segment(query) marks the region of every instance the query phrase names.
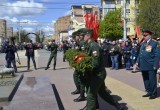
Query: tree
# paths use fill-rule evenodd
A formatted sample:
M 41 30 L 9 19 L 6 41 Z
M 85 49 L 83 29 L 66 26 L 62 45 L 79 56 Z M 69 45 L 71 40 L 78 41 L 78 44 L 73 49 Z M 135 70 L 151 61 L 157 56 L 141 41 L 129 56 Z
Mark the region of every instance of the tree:
M 121 10 L 120 9 L 113 11 L 109 11 L 105 17 L 104 16 L 104 20 L 100 21 L 99 36 L 101 38 L 108 38 L 112 40 L 116 40 L 117 39 L 122 38 L 123 32 L 123 28 L 121 24 L 121 15 L 122 17 L 121 12 Z
M 21 30 L 20 33 L 21 40 L 22 44 L 24 42 L 29 42 L 29 40 L 30 40 L 28 36 L 26 36 L 27 32 L 25 30 Z M 16 41 L 14 42 L 18 43 L 19 41 L 19 32 L 17 32 L 17 36 L 14 37 L 16 37 Z
M 38 34 L 36 37 L 36 42 L 40 43 L 40 36 Z
M 146 29 L 150 30 L 154 32 L 158 35 L 160 34 L 160 11 L 159 12 L 160 6 L 160 0 L 141 0 L 140 3 L 139 8 L 140 12 L 138 16 L 137 17 L 137 22 L 136 20 L 137 24 L 142 28 L 140 29 Z

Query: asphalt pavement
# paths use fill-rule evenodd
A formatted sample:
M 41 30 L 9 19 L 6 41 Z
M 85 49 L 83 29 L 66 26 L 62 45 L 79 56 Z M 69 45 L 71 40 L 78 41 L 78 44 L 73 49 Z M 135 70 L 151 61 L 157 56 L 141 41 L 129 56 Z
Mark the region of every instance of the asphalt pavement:
M 36 58 L 37 66 L 38 70 L 34 70 L 32 62 L 31 65 L 31 70 L 27 71 L 26 63 L 25 51 L 18 51 L 21 62 L 21 65 L 17 64 L 19 73 L 24 73 L 25 78 L 26 77 L 39 77 L 44 76 L 49 78 L 51 83 L 55 85 L 55 89 L 56 88 L 62 103 L 62 105 L 65 109 L 66 110 L 78 110 L 86 105 L 86 101 L 80 102 L 73 102 L 74 99 L 78 97 L 78 95 L 71 95 L 71 92 L 75 90 L 75 86 L 73 82 L 73 72 L 74 70 L 69 67 L 68 62 L 63 62 L 63 52 L 58 52 L 57 59 L 57 63 L 56 70 L 53 70 L 53 61 L 48 70 L 44 70 L 48 61 L 50 53 L 49 51 L 43 50 L 37 50 L 36 53 L 35 60 Z M 140 72 L 136 73 L 131 73 L 131 72 L 124 69 L 116 70 L 111 70 L 108 68 L 106 68 L 107 73 L 107 77 L 105 81 L 107 88 L 111 90 L 112 92 L 113 97 L 125 106 L 126 106 L 126 110 L 159 110 L 160 102 L 160 98 L 158 98 L 154 100 L 150 100 L 147 98 L 142 98 L 142 95 L 145 94 L 141 73 Z M 99 98 L 100 108 L 100 110 L 115 110 L 115 108 L 104 101 L 102 100 L 104 99 Z M 0 54 L 0 68 L 1 66 L 2 68 L 5 63 L 5 56 L 4 54 Z M 0 106 L 6 106 L 10 103 L 0 103 Z M 158 93 L 159 91 L 160 87 L 159 89 L 158 87 Z

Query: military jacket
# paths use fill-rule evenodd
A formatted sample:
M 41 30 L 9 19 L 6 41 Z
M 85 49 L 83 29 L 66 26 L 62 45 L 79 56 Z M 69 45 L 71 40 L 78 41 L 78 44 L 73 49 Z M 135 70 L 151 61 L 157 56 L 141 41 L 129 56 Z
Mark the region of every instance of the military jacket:
M 103 60 L 103 56 L 102 51 L 98 44 L 94 41 L 93 40 L 88 44 L 88 48 L 87 52 L 89 56 L 92 56 L 92 60 L 93 68 L 96 70 L 104 69 L 105 68 L 104 65 Z
M 154 70 L 154 68 L 158 68 L 159 55 L 158 54 L 160 50 L 159 49 L 158 45 L 157 44 L 159 43 L 151 39 L 148 43 L 145 41 L 142 43 L 138 57 L 137 62 L 139 66 L 140 70 L 145 71 L 150 70 Z
M 56 43 L 53 43 L 47 47 L 51 50 L 51 54 L 57 54 L 57 50 L 58 46 Z

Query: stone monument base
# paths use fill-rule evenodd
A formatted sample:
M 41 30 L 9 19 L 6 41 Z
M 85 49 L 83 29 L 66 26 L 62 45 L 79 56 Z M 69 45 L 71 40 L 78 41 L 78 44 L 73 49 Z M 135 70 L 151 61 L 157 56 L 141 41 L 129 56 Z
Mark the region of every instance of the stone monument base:
M 23 74 L 15 74 L 15 76 L 14 77 L 8 76 L 4 76 L 3 79 L 0 79 L 0 102 L 2 102 L 11 101 L 20 83 L 23 78 Z

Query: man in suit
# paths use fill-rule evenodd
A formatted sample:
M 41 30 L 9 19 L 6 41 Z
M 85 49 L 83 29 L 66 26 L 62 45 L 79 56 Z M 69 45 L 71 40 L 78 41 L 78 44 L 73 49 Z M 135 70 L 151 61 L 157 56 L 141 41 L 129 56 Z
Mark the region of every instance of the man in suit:
M 158 53 L 159 49 L 158 42 L 152 39 L 151 37 L 153 33 L 151 31 L 147 30 L 142 30 L 143 34 L 144 40 L 141 46 L 139 55 L 137 61 L 136 65 L 139 66 L 140 70 L 141 70 L 144 84 L 146 92 L 148 93 L 142 96 L 143 97 L 149 97 L 149 99 L 155 99 L 157 96 L 157 92 L 156 94 L 157 88 L 156 71 L 158 67 L 158 63 L 159 57 Z

